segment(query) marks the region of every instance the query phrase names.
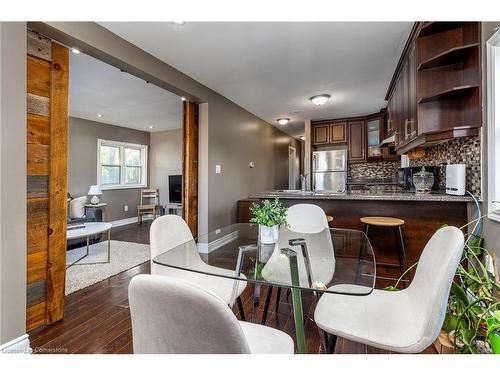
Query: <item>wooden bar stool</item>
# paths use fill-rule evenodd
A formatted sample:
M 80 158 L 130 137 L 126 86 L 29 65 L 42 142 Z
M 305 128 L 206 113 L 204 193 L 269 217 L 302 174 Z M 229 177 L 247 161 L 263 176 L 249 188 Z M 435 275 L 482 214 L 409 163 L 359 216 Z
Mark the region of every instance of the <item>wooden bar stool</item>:
M 389 228 L 390 227 L 394 228 L 397 240 L 397 252 L 399 260 L 399 264 L 385 263 L 381 263 L 377 262 L 377 266 L 391 268 L 399 268 L 402 275 L 406 269 L 406 254 L 401 227 L 405 224 L 404 220 L 397 218 L 391 217 L 387 217 L 373 216 L 371 217 L 363 217 L 359 220 L 364 224 L 364 234 L 368 237 L 369 230 L 370 226 L 385 227 Z M 404 283 L 407 280 L 403 280 Z

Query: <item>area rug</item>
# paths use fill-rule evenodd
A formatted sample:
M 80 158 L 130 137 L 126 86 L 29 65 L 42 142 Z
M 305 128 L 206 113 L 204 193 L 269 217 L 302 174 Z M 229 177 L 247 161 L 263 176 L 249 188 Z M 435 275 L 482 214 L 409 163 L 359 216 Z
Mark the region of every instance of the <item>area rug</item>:
M 150 259 L 150 249 L 149 245 L 130 242 L 117 241 L 111 240 L 111 262 L 103 264 L 86 264 L 84 263 L 103 262 L 107 260 L 107 250 L 108 242 L 106 241 L 91 245 L 89 249 L 89 256 L 81 260 L 66 270 L 66 283 L 65 294 L 68 295 L 72 293 L 122 272 L 147 261 Z M 67 251 L 67 264 L 71 264 L 86 253 L 86 247 L 79 248 Z

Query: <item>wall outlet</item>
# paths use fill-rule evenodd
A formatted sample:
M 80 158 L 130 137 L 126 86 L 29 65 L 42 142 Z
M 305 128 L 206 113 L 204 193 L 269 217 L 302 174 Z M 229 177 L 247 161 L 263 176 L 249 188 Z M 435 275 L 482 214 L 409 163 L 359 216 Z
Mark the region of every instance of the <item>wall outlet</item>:
M 221 165 L 219 164 L 217 164 L 215 169 L 215 173 L 218 174 L 222 173 L 221 172 Z
M 124 205 L 124 211 L 127 212 L 128 212 L 129 208 L 128 205 Z

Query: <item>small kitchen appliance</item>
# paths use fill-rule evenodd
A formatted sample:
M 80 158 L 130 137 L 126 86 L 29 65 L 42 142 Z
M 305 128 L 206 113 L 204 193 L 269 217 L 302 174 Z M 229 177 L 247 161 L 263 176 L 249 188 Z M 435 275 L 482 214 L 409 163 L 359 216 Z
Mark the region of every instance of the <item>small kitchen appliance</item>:
M 422 171 L 422 167 L 408 167 L 406 168 L 400 168 L 398 171 L 398 185 L 404 189 L 402 190 L 411 191 L 416 189 L 413 182 L 413 175 Z M 439 190 L 440 173 L 440 167 L 436 166 L 425 166 L 425 171 L 431 173 L 434 177 L 434 183 L 432 184 L 431 191 L 435 191 Z
M 465 195 L 466 177 L 466 164 L 447 164 L 446 167 L 446 186 L 445 190 L 447 194 L 454 195 Z

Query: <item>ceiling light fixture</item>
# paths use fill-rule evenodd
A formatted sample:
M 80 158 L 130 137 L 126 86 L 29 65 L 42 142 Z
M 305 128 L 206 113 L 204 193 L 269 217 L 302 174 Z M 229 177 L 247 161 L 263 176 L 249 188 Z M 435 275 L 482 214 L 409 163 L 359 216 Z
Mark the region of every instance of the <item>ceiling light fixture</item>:
M 310 101 L 314 104 L 318 106 L 324 105 L 330 98 L 331 96 L 327 94 L 321 94 L 309 98 Z
M 300 139 L 304 141 L 305 141 L 306 137 L 305 139 L 305 136 L 300 136 Z
M 182 101 L 186 101 L 186 99 L 184 96 L 182 97 L 181 98 Z
M 276 120 L 280 125 L 285 125 L 289 123 L 290 119 L 288 118 L 280 118 Z
M 149 126 L 149 129 L 153 129 L 153 126 Z
M 75 48 L 71 48 L 71 52 L 76 55 L 80 54 L 81 52 L 79 49 Z
M 172 21 L 173 24 L 178 25 L 183 25 L 187 22 L 183 21 Z
M 104 116 L 102 114 L 98 113 L 97 116 L 98 118 L 102 118 Z

